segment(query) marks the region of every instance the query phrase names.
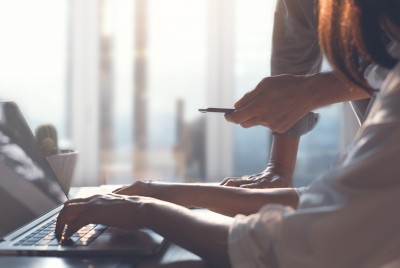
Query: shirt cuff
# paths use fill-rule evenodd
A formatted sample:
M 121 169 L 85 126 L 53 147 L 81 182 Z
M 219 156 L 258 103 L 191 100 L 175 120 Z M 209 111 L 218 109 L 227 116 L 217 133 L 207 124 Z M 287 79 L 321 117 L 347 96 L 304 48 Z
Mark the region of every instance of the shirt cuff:
M 308 187 L 301 187 L 297 188 L 294 188 L 294 189 L 296 192 L 300 200 L 301 195 L 307 190 L 308 190 Z
M 314 112 L 309 112 L 302 118 L 298 121 L 287 131 L 283 133 L 283 135 L 294 136 L 300 137 L 301 136 L 309 132 L 313 129 L 314 129 L 318 122 L 320 117 L 318 113 Z
M 258 213 L 248 216 L 239 215 L 235 217 L 233 224 L 230 227 L 228 241 L 228 252 L 232 268 L 233 267 L 244 267 L 248 268 L 257 267 L 277 267 L 277 259 L 275 250 L 276 239 L 280 234 L 280 228 L 282 219 L 286 213 L 293 210 L 290 208 L 275 204 L 271 204 L 263 207 Z

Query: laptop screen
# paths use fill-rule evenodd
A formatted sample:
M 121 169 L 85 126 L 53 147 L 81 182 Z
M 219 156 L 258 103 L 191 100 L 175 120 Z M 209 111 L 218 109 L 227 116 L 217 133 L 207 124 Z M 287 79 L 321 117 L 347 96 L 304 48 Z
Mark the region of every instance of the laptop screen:
M 34 136 L 20 112 L 16 104 L 11 102 L 0 103 L 0 213 L 1 217 L 0 222 L 0 237 L 28 223 L 64 203 L 67 199 L 66 195 L 63 191 L 54 173 L 49 165 Z

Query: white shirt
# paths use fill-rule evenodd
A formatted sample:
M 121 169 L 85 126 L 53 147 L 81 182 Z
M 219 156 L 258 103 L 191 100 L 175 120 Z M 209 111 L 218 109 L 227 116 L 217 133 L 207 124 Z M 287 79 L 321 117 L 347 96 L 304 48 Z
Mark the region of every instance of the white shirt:
M 347 156 L 343 163 L 313 183 L 300 197 L 299 209 L 295 210 L 279 205 L 266 205 L 256 214 L 247 217 L 238 215 L 230 229 L 229 238 L 229 256 L 233 267 L 258 267 L 337 268 L 380 267 L 400 257 L 400 214 L 398 210 L 400 198 L 400 62 L 388 75 L 366 120 L 361 127 Z

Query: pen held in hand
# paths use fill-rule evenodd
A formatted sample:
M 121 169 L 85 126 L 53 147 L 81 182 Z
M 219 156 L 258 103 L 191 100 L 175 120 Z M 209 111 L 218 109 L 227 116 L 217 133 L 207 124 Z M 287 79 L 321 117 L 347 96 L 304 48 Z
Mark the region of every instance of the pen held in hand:
M 216 113 L 230 113 L 235 111 L 237 109 L 231 108 L 208 108 L 204 109 L 199 109 L 197 110 L 203 113 L 207 113 L 209 112 Z

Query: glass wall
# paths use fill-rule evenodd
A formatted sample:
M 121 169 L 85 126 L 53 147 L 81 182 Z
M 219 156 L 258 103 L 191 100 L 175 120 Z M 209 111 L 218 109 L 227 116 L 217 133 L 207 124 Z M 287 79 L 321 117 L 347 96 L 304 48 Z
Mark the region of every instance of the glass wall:
M 0 98 L 14 100 L 19 103 L 32 128 L 44 123 L 52 123 L 58 128 L 63 144 L 80 151 L 78 167 L 75 173 L 74 185 L 94 185 L 106 183 L 129 183 L 137 179 L 156 179 L 168 181 L 219 181 L 226 177 L 257 173 L 264 168 L 269 156 L 270 132 L 261 127 L 245 129 L 226 122 L 222 115 L 200 114 L 197 109 L 212 106 L 232 106 L 234 102 L 271 72 L 269 67 L 273 17 L 275 1 L 255 0 L 134 0 L 89 0 L 85 1 L 49 0 L 16 0 L 0 2 L 0 72 Z M 338 108 L 334 106 L 321 110 L 323 120 L 314 131 L 302 139 L 295 179 L 297 185 L 305 185 L 330 166 L 338 149 Z
M 67 0 L 40 0 L 34 1 L 24 0 L 0 1 L 0 100 L 11 100 L 17 102 L 24 113 L 30 126 L 34 130 L 39 124 L 53 123 L 59 131 L 62 143 L 66 144 L 67 137 L 66 128 L 67 113 L 66 96 L 68 64 L 67 60 L 68 28 L 67 22 L 68 10 Z

